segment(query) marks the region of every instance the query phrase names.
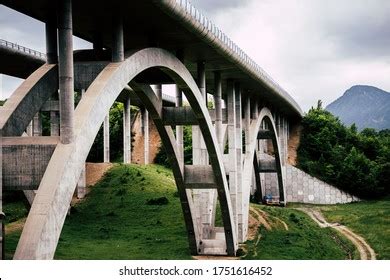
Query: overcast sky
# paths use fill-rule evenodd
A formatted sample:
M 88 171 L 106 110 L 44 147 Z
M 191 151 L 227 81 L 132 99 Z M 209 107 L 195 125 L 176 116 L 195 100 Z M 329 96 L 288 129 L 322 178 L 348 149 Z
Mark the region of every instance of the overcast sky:
M 305 111 L 315 104 L 319 98 L 327 105 L 341 95 L 350 87 L 357 84 L 363 84 L 375 86 L 390 92 L 390 1 L 386 0 L 278 0 L 192 0 L 193 4 L 202 11 L 284 88 L 293 96 Z M 44 52 L 45 48 L 43 24 L 19 14 L 0 5 L 0 38 L 21 44 Z M 7 96 L 20 81 L 3 76 L 3 95 Z M 76 39 L 75 47 L 80 48 L 88 46 L 85 42 Z

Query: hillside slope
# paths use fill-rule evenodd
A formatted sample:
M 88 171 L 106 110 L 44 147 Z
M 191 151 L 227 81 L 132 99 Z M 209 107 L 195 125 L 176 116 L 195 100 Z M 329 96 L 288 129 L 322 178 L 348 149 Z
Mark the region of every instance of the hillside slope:
M 366 128 L 373 128 L 379 130 L 390 128 L 390 93 L 372 86 L 360 85 L 356 85 L 347 90 L 342 96 L 327 106 L 326 110 L 339 117 L 342 122 L 348 126 L 355 123 L 359 130 Z

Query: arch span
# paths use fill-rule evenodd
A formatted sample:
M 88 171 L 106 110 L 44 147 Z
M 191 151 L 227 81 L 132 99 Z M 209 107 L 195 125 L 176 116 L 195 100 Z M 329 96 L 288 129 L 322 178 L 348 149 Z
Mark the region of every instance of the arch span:
M 276 127 L 271 111 L 265 107 L 261 109 L 261 110 L 257 119 L 251 121 L 249 132 L 250 143 L 249 148 L 245 156 L 243 170 L 243 184 L 242 189 L 246 192 L 243 196 L 245 209 L 243 209 L 244 216 L 243 217 L 244 234 L 241 241 L 245 241 L 247 236 L 248 228 L 249 208 L 250 192 L 253 172 L 259 169 L 253 161 L 258 159 L 256 154 L 258 134 L 260 130 L 262 122 L 266 122 L 271 133 L 271 138 L 274 150 L 279 190 L 279 199 L 281 205 L 285 205 L 285 193 L 283 175 L 282 162 L 279 154 L 280 148 Z M 255 178 L 258 185 L 259 183 L 259 178 Z M 259 184 L 257 187 L 262 188 Z
M 109 109 L 123 89 L 140 73 L 148 69 L 157 67 L 169 74 L 185 94 L 194 112 L 207 146 L 219 196 L 224 226 L 227 251 L 228 255 L 234 255 L 237 247 L 236 231 L 234 231 L 229 192 L 221 153 L 218 148 L 217 140 L 207 108 L 202 99 L 201 94 L 192 76 L 182 63 L 174 56 L 165 50 L 154 48 L 147 48 L 131 54 L 124 62 L 108 64 L 91 85 L 75 110 L 75 139 L 70 145 L 58 144 L 40 184 L 37 195 L 32 206 L 15 253 L 14 259 L 52 259 L 56 248 L 70 202 L 78 180 L 80 171 L 102 122 Z M 183 188 L 184 164 L 178 161 L 173 132 L 168 129 L 163 135 L 170 151 L 170 158 L 174 164 L 174 172 L 181 199 L 184 215 L 191 215 L 191 202 L 188 190 Z M 149 108 L 154 111 L 155 117 L 162 114 L 162 104 L 151 97 L 150 89 L 132 84 L 136 89 L 139 95 L 150 101 Z M 192 251 L 199 246 L 193 220 L 185 218 Z

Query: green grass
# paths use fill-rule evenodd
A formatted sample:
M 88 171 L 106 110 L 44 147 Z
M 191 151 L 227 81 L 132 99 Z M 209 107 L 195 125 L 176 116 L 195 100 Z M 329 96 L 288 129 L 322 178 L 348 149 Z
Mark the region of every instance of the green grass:
M 377 254 L 377 258 L 389 260 L 390 258 L 390 198 L 379 201 L 372 201 L 358 202 L 344 205 L 326 206 L 320 207 L 324 215 L 329 222 L 337 222 L 347 226 L 356 233 L 364 237 Z
M 157 166 L 119 165 L 113 168 L 92 190 L 85 202 L 76 205 L 71 214 L 66 220 L 55 255 L 55 259 L 191 259 L 179 199 L 176 194 L 176 187 L 170 170 Z M 161 205 L 149 205 L 148 201 L 162 197 L 166 197 L 169 203 Z
M 258 229 L 261 237 L 257 245 L 256 240 L 247 242 L 248 255 L 243 259 L 265 259 L 296 260 L 309 260 L 348 259 L 350 255 L 354 256 L 354 246 L 347 240 L 334 231 L 328 228 L 322 229 L 305 214 L 297 210 L 292 209 L 266 206 L 252 205 L 253 207 L 257 207 L 267 213 L 270 220 L 272 221 L 272 217 L 276 217 L 284 221 L 288 225 L 289 231 L 280 226 L 276 227 L 275 220 L 272 230 L 268 231 L 262 226 Z

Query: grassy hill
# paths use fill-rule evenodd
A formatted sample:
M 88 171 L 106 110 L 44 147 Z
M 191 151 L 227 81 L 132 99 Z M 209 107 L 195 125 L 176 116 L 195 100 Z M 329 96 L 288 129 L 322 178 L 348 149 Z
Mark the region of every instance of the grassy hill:
M 55 259 L 191 259 L 187 239 L 183 217 L 172 173 L 169 169 L 156 165 L 141 166 L 137 165 L 116 165 L 92 188 L 86 199 L 72 207 L 71 214 L 66 220 L 55 255 Z M 268 229 L 262 224 L 255 228 L 255 239 L 247 242 L 245 246 L 246 253 L 245 259 L 345 259 L 350 255 L 355 256 L 354 247 L 347 241 L 330 229 L 321 229 L 305 214 L 294 209 L 252 205 L 252 209 L 262 212 L 272 228 Z M 26 212 L 20 202 L 5 203 L 4 210 L 8 215 L 6 251 L 8 258 L 12 258 L 19 237 Z M 328 206 L 335 211 L 340 211 L 338 207 L 345 206 Z M 284 224 L 288 227 L 287 231 Z

